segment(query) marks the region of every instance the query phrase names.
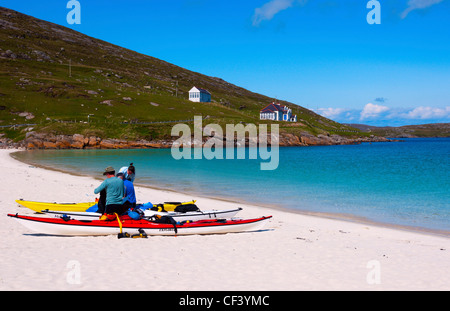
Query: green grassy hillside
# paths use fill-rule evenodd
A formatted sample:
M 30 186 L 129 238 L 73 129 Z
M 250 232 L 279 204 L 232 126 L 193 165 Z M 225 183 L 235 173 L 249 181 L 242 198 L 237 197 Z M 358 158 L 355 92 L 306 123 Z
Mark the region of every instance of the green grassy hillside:
M 396 138 L 421 137 L 450 137 L 450 123 L 436 123 L 432 124 L 410 125 L 405 126 L 395 127 L 381 127 L 371 126 L 360 124 L 348 124 L 353 127 L 358 128 L 362 131 L 375 135 L 379 136 Z
M 274 99 L 244 89 L 217 78 L 190 71 L 164 61 L 92 38 L 62 26 L 47 22 L 4 8 L 0 8 L 0 126 L 16 124 L 35 124 L 33 130 L 46 133 L 96 135 L 100 137 L 152 140 L 169 137 L 171 125 L 166 123 L 148 124 L 143 123 L 193 119 L 194 115 L 209 116 L 208 123 L 259 123 L 259 111 Z M 355 129 L 329 120 L 297 105 L 280 101 L 293 109 L 300 122 L 293 124 L 280 122 L 280 130 L 292 133 L 355 135 Z M 211 91 L 213 103 L 193 103 L 188 100 L 188 92 L 194 85 Z M 0 133 L 16 141 L 24 138 L 26 126 L 14 128 L 0 127 Z

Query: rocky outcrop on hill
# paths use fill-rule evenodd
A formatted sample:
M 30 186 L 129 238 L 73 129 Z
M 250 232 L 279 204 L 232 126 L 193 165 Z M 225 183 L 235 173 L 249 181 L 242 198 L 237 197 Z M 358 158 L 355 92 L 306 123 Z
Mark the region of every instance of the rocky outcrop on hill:
M 379 137 L 375 136 L 367 137 L 349 138 L 337 135 L 326 135 L 320 134 L 316 136 L 312 135 L 308 133 L 304 132 L 299 137 L 292 134 L 286 134 L 281 136 L 280 141 L 280 146 L 287 145 L 309 146 L 328 145 L 345 145 L 366 142 L 385 142 L 390 140 L 383 137 Z

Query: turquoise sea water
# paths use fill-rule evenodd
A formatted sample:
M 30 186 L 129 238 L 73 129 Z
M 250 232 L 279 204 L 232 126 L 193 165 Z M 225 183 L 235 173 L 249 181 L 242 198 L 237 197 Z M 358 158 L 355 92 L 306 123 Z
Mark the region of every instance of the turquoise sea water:
M 260 171 L 261 160 L 205 160 L 176 160 L 172 158 L 170 150 L 76 150 L 34 151 L 22 152 L 18 157 L 24 161 L 73 172 L 100 177 L 105 167 L 111 165 L 118 169 L 133 162 L 136 167 L 137 174 L 136 183 L 215 197 L 231 198 L 238 201 L 273 205 L 294 210 L 351 215 L 382 223 L 419 227 L 427 229 L 450 231 L 450 139 L 440 138 L 431 139 L 406 139 L 401 142 L 378 143 L 355 145 L 308 147 L 290 147 L 280 148 L 280 163 L 275 171 Z M 142 202 L 151 201 L 151 198 L 137 198 Z

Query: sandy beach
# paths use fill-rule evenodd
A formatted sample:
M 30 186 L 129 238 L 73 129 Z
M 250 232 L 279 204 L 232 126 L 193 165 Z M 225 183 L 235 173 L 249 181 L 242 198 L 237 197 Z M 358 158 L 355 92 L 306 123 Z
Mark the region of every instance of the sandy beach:
M 119 239 L 115 236 L 97 237 L 67 237 L 39 235 L 30 231 L 11 218 L 6 213 L 32 214 L 32 211 L 18 205 L 16 199 L 53 202 L 87 202 L 96 198 L 93 191 L 101 182 L 93 178 L 76 176 L 35 167 L 18 161 L 10 157 L 11 150 L 0 150 L 0 168 L 4 181 L 0 191 L 1 212 L 0 237 L 0 290 L 87 290 L 212 291 L 231 291 L 364 290 L 450 290 L 450 238 L 436 235 L 347 221 L 337 220 L 206 198 L 195 197 L 201 210 L 243 207 L 239 217 L 247 218 L 273 215 L 265 230 L 258 232 L 203 236 L 153 237 L 146 239 Z M 194 198 L 188 195 L 136 186 L 138 202 L 188 201 Z

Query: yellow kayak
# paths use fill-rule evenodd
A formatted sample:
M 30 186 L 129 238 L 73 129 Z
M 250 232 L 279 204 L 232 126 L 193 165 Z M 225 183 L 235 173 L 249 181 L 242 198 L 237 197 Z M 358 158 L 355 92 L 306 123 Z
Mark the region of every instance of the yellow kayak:
M 40 202 L 20 200 L 16 200 L 17 203 L 34 211 L 39 213 L 43 210 L 49 209 L 47 210 L 61 211 L 84 212 L 92 206 L 97 204 L 96 202 L 74 203 L 56 203 Z
M 72 203 L 58 203 L 40 202 L 20 200 L 16 200 L 17 203 L 34 211 L 40 214 L 42 210 L 60 211 L 73 212 L 84 212 L 91 207 L 97 204 L 96 202 Z M 162 211 L 173 212 L 177 206 L 191 204 L 195 204 L 196 200 L 193 200 L 188 202 L 167 202 L 160 204 L 153 204 L 153 210 Z

